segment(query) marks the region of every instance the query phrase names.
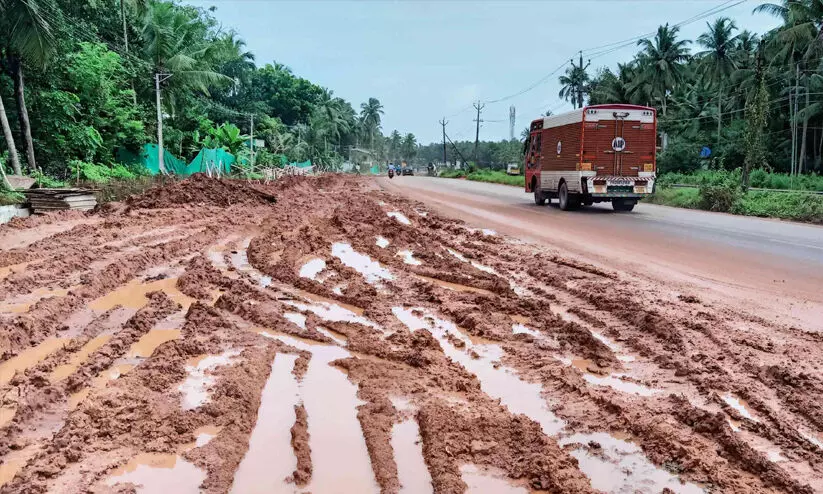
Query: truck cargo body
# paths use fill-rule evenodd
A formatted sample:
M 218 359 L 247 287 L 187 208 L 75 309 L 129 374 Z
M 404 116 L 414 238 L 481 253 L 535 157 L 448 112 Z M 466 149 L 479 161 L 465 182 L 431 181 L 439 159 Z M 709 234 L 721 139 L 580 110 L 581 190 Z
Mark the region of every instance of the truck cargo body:
M 542 205 L 548 199 L 558 197 L 562 209 L 572 209 L 580 205 L 608 201 L 613 203 L 616 210 L 630 211 L 639 199 L 653 192 L 656 173 L 656 112 L 653 108 L 631 105 L 615 104 L 590 106 L 563 114 L 534 120 L 531 124 L 529 137 L 525 144 L 525 190 L 535 194 L 535 202 Z

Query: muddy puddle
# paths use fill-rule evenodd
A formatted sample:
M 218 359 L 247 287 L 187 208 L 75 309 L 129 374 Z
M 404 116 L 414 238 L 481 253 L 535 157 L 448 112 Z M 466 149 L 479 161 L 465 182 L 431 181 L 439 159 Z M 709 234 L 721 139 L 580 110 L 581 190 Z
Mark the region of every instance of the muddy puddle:
M 346 346 L 346 337 L 343 335 L 334 331 L 318 326 L 316 328 L 317 331 L 333 340 L 337 345 Z M 302 329 L 307 329 L 306 325 L 307 317 L 303 314 L 291 312 L 286 312 L 283 317 Z
M 727 392 L 722 398 L 724 402 L 735 410 L 742 416 L 747 419 L 757 422 L 759 422 L 755 415 L 753 410 L 746 401 Z
M 22 449 L 16 451 L 12 451 L 4 456 L 3 460 L 0 464 L 0 487 L 11 481 L 20 470 L 34 457 L 39 449 L 34 445 L 30 445 Z
M 272 278 L 264 274 L 252 266 L 248 258 L 247 250 L 251 242 L 252 238 L 248 237 L 242 241 L 241 246 L 238 250 L 232 251 L 230 258 L 232 266 L 239 272 L 244 274 L 251 278 L 259 287 L 266 288 L 272 284 Z
M 424 459 L 421 439 L 417 422 L 412 417 L 392 426 L 391 444 L 398 471 L 398 478 L 401 485 L 400 493 L 415 493 L 432 492 L 432 480 Z
M 50 338 L 37 345 L 26 350 L 0 364 L 0 386 L 6 385 L 14 377 L 15 373 L 24 371 L 38 364 L 51 354 L 66 345 L 70 340 L 66 338 Z
M 373 260 L 367 255 L 357 252 L 350 244 L 343 242 L 337 242 L 332 245 L 331 251 L 332 256 L 336 257 L 346 266 L 358 271 L 365 279 L 369 283 L 376 284 L 382 281 L 394 280 L 394 276 L 378 262 Z
M 412 331 L 423 329 L 428 331 L 437 339 L 447 356 L 477 376 L 480 381 L 482 391 L 494 398 L 498 398 L 512 413 L 521 413 L 538 422 L 547 435 L 554 435 L 561 431 L 566 424 L 549 410 L 547 401 L 542 397 L 542 388 L 539 384 L 526 382 L 517 377 L 514 371 L 504 366 L 496 364 L 503 355 L 503 351 L 498 345 L 485 345 L 475 344 L 452 323 L 435 317 L 430 314 L 423 316 L 414 315 L 420 309 L 407 309 L 394 307 L 393 314 Z M 447 335 L 463 340 L 464 349 L 457 349 Z M 474 358 L 468 353 L 473 349 L 479 357 Z
M 411 221 L 402 213 L 398 211 L 393 211 L 387 213 L 388 216 L 393 218 L 398 222 L 404 225 L 411 225 Z
M 376 236 L 376 245 L 381 248 L 385 248 L 389 246 L 390 245 L 390 241 L 382 236 L 378 236 L 377 238 Z
M 466 494 L 529 494 L 531 491 L 524 486 L 517 485 L 513 480 L 506 477 L 505 473 L 501 470 L 489 467 L 479 467 L 475 465 L 467 464 L 460 467 L 461 477 L 467 486 Z
M 422 265 L 422 261 L 414 257 L 413 251 L 409 250 L 404 250 L 397 252 L 396 256 L 402 257 L 405 264 L 416 266 Z
M 667 489 L 679 494 L 693 494 L 704 493 L 703 489 L 694 484 L 681 482 L 679 478 L 649 462 L 639 446 L 622 438 L 623 436 L 599 432 L 588 434 L 574 434 L 557 441 L 562 445 L 578 445 L 570 452 L 578 461 L 581 469 L 591 481 L 592 487 L 607 493 L 641 493 L 656 494 Z
M 24 262 L 1 267 L 0 268 L 0 281 L 12 274 L 23 272 L 32 262 Z
M 241 354 L 240 350 L 228 350 L 219 355 L 209 355 L 198 358 L 194 362 L 188 363 L 185 368 L 188 375 L 182 383 L 177 387 L 182 396 L 181 401 L 184 410 L 192 410 L 202 405 L 208 401 L 210 396 L 210 389 L 216 382 L 216 378 L 210 374 L 219 367 L 230 365 L 234 362 L 234 358 Z
M 356 312 L 336 303 L 325 302 L 305 303 L 294 301 L 285 301 L 284 303 L 296 309 L 307 312 L 310 312 L 327 321 L 334 322 L 349 322 L 356 323 L 382 330 L 380 326 Z M 362 308 L 360 312 L 362 315 Z
M 140 309 L 148 303 L 147 293 L 155 291 L 163 291 L 174 301 L 178 303 L 186 309 L 196 300 L 183 294 L 176 286 L 177 280 L 176 276 L 158 280 L 148 281 L 134 280 L 103 296 L 91 302 L 88 307 L 98 312 L 104 312 L 118 306 L 133 309 Z
M 324 259 L 320 258 L 312 258 L 305 262 L 301 267 L 299 271 L 299 276 L 305 278 L 311 279 L 313 280 L 318 281 L 318 276 L 326 267 L 326 263 Z
M 481 294 L 489 296 L 495 296 L 491 291 L 483 289 L 441 280 L 421 275 L 414 275 L 424 281 L 435 284 L 445 289 L 460 292 L 468 292 Z
M 162 344 L 174 340 L 179 339 L 181 335 L 181 330 L 177 329 L 152 329 L 141 337 L 139 340 L 132 344 L 126 358 L 147 358 L 151 356 L 156 348 Z
M 364 403 L 357 398 L 357 386 L 350 382 L 343 371 L 330 365 L 334 360 L 351 357 L 350 353 L 340 347 L 320 344 L 310 344 L 286 335 L 273 336 L 288 345 L 312 353 L 307 370 L 297 387 L 298 397 L 306 409 L 313 471 L 312 478 L 306 490 L 310 492 L 379 492 L 362 432 L 357 416 L 357 406 Z M 284 379 L 282 371 L 269 379 Z M 256 427 L 262 427 L 259 421 L 269 419 L 261 414 Z M 285 424 L 291 428 L 294 418 Z M 273 452 L 269 451 L 266 457 L 270 458 Z M 288 379 L 294 380 L 290 373 Z
M 272 364 L 271 373 L 262 393 L 257 423 L 252 431 L 248 449 L 235 474 L 231 492 L 239 494 L 254 493 L 287 493 L 296 492 L 296 487 L 285 480 L 296 470 L 297 462 L 291 444 L 291 428 L 296 419 L 295 408 L 299 401 L 297 380 L 292 373 L 297 355 L 278 353 Z M 278 459 L 273 463 L 272 458 Z
M 200 492 L 199 486 L 206 478 L 206 472 L 176 454 L 144 453 L 138 455 L 123 466 L 116 468 L 105 481 L 105 485 L 112 486 L 130 483 L 136 485 L 138 493 L 158 493 L 162 492 L 175 493 L 190 493 L 195 494 Z
M 111 335 L 100 335 L 90 340 L 69 358 L 69 360 L 66 364 L 62 364 L 56 367 L 49 376 L 50 382 L 55 383 L 61 381 L 69 376 L 82 364 L 88 359 L 91 354 L 99 349 L 110 340 Z

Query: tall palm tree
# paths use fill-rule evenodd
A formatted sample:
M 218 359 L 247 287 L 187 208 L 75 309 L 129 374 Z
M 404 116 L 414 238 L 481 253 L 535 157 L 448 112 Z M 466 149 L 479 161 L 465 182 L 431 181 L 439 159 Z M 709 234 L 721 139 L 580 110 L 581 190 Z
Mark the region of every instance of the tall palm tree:
M 383 106 L 377 98 L 371 98 L 366 102 L 361 104 L 360 120 L 364 135 L 367 138 L 370 148 L 373 144 L 375 134 L 380 130 L 381 122 L 381 117 L 384 113 Z
M 737 28 L 734 22 L 727 18 L 719 17 L 713 23 L 707 23 L 708 31 L 698 36 L 697 43 L 707 49 L 696 54 L 699 60 L 698 71 L 701 78 L 709 85 L 717 89 L 717 142 L 719 146 L 721 137 L 723 92 L 727 82 L 737 67 L 737 62 L 734 55 L 738 37 L 732 35 Z
M 584 96 L 588 90 L 588 86 L 590 79 L 585 67 L 575 65 L 573 62 L 571 67 L 567 68 L 565 75 L 559 77 L 559 81 L 562 86 L 558 96 L 567 101 L 571 101 L 574 108 L 582 108 L 584 105 Z
M 173 76 L 165 82 L 164 103 L 170 113 L 174 115 L 178 97 L 193 90 L 208 94 L 211 86 L 232 84 L 231 78 L 215 70 L 215 65 L 223 48 L 221 44 L 207 38 L 207 27 L 187 10 L 179 9 L 176 5 L 169 2 L 152 2 L 148 10 L 142 32 L 145 43 L 143 56 L 157 73 L 167 73 Z
M 809 76 L 800 77 L 800 68 L 801 62 L 818 64 L 823 52 L 823 0 L 784 0 L 779 4 L 770 3 L 760 4 L 754 12 L 764 12 L 781 18 L 784 24 L 776 29 L 776 35 L 772 39 L 772 44 L 778 54 L 778 59 L 796 66 L 795 98 L 798 98 L 801 82 L 805 81 L 805 88 L 806 98 L 804 110 L 798 114 L 803 119 L 803 126 L 799 158 L 797 163 L 798 171 L 802 171 L 805 160 L 808 125 L 809 89 Z M 797 123 L 793 123 L 795 133 Z M 793 161 L 792 165 L 793 171 L 795 166 Z
M 688 45 L 690 41 L 676 39 L 680 28 L 667 25 L 659 27 L 653 41 L 648 39 L 639 40 L 638 44 L 642 49 L 638 59 L 640 66 L 639 76 L 635 82 L 635 90 L 642 90 L 660 102 L 662 113 L 665 117 L 667 110 L 667 101 L 671 90 L 683 80 L 685 71 L 684 64 L 688 61 L 689 55 Z
M 43 7 L 38 0 L 0 0 L 0 30 L 7 35 L 0 46 L 0 59 L 14 82 L 14 89 L 22 135 L 25 144 L 27 163 L 32 171 L 37 170 L 30 124 L 25 98 L 25 89 L 23 69 L 23 61 L 38 66 L 44 67 L 53 52 L 54 40 L 50 25 L 43 13 Z M 5 107 L 0 100 L 0 120 L 9 150 L 13 168 L 16 174 L 22 173 L 5 111 Z
M 412 133 L 408 133 L 403 139 L 401 144 L 402 152 L 404 158 L 409 161 L 414 158 L 417 152 L 417 145 L 416 137 Z

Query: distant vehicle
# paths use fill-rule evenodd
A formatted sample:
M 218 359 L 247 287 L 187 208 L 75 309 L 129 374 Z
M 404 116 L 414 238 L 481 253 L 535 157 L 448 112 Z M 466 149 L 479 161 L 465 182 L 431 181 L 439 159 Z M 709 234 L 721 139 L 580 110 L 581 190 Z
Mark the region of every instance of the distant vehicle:
M 403 168 L 402 169 L 402 175 L 407 176 L 412 176 L 414 175 L 414 171 L 413 168 L 409 167 L 405 167 Z
M 394 170 L 395 169 L 389 168 L 388 171 L 388 176 L 391 180 L 393 178 L 395 173 Z
M 507 167 L 506 173 L 513 176 L 520 175 L 521 171 L 520 169 L 520 165 L 516 164 L 508 164 Z
M 640 199 L 654 192 L 656 172 L 656 109 L 647 107 L 621 104 L 605 104 L 586 107 L 559 115 L 540 118 L 531 123 L 529 136 L 524 145 L 525 191 L 534 194 L 535 204 L 542 205 L 552 198 L 558 198 L 560 209 L 566 210 L 601 202 L 611 202 L 615 211 L 631 211 Z

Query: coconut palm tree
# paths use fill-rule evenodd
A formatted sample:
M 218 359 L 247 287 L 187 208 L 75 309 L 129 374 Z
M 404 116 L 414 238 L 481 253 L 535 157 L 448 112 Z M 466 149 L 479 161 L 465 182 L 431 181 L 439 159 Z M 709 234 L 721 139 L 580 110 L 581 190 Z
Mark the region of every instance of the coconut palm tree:
M 662 113 L 665 117 L 667 110 L 667 100 L 672 89 L 684 80 L 685 64 L 689 58 L 688 46 L 690 41 L 676 39 L 680 28 L 667 25 L 659 27 L 653 40 L 643 39 L 637 42 L 642 49 L 638 56 L 639 70 L 638 76 L 634 83 L 634 91 L 643 91 L 660 102 Z
M 809 76 L 804 74 L 801 78 L 801 64 L 818 64 L 823 52 L 823 0 L 783 0 L 780 4 L 768 3 L 759 5 L 754 11 L 767 13 L 781 18 L 784 24 L 776 29 L 776 35 L 772 37 L 772 46 L 778 54 L 777 59 L 795 66 L 795 98 L 797 98 L 802 83 L 805 90 L 805 105 L 803 110 L 796 115 L 802 119 L 803 125 L 800 153 L 797 166 L 801 172 L 805 161 L 809 111 L 806 111 L 810 105 L 809 90 Z M 794 124 L 796 129 L 797 122 L 795 119 Z
M 567 68 L 565 75 L 559 77 L 559 81 L 562 86 L 558 96 L 567 101 L 571 101 L 574 108 L 582 108 L 584 104 L 584 96 L 588 90 L 588 86 L 590 79 L 585 67 L 574 65 L 573 62 L 571 67 Z
M 381 122 L 381 117 L 384 113 L 383 106 L 377 98 L 371 98 L 366 102 L 361 104 L 360 122 L 363 133 L 369 143 L 370 148 L 373 144 L 375 134 L 380 130 Z
M 735 23 L 726 17 L 717 18 L 713 23 L 707 23 L 708 31 L 698 36 L 697 43 L 707 49 L 696 54 L 698 58 L 698 72 L 703 81 L 717 90 L 717 142 L 719 146 L 721 136 L 723 91 L 732 74 L 737 68 L 737 62 L 735 58 L 735 49 L 738 39 L 733 33 L 737 29 Z
M 22 137 L 24 141 L 28 166 L 33 171 L 37 170 L 29 117 L 25 99 L 25 87 L 23 69 L 23 62 L 44 67 L 54 50 L 54 39 L 51 27 L 43 11 L 43 7 L 38 0 L 0 0 L 0 30 L 7 35 L 0 46 L 0 60 L 13 81 Z M 0 120 L 9 150 L 13 168 L 16 174 L 21 173 L 21 169 L 2 101 L 0 101 Z
M 169 2 L 154 2 L 149 5 L 142 31 L 144 42 L 143 58 L 149 62 L 155 72 L 171 74 L 164 84 L 163 103 L 173 116 L 179 96 L 195 90 L 208 95 L 210 86 L 227 85 L 233 83 L 231 78 L 216 71 L 215 66 L 225 47 L 207 38 L 207 27 L 188 10 L 181 9 Z

